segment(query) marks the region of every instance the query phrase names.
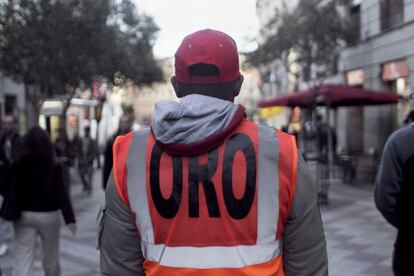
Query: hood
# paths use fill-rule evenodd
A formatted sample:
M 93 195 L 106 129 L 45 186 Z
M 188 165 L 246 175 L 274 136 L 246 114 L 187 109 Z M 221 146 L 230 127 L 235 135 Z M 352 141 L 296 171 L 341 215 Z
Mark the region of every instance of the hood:
M 241 121 L 245 116 L 245 110 L 243 106 L 227 101 L 211 97 L 196 94 L 192 94 L 182 98 L 178 102 L 174 101 L 161 101 L 156 104 L 151 129 L 155 138 L 162 149 L 172 155 L 186 155 L 188 156 L 201 154 L 207 152 L 220 145 L 224 137 L 232 131 Z

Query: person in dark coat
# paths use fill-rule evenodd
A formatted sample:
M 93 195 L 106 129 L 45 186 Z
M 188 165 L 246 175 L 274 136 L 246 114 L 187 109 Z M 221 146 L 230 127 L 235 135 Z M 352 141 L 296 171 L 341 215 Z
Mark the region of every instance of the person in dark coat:
M 22 147 L 22 141 L 20 136 L 17 130 L 17 121 L 15 117 L 10 115 L 6 115 L 3 120 L 2 125 L 3 123 L 3 134 L 0 140 L 0 165 L 4 167 L 10 166 L 18 157 L 21 151 Z
M 25 135 L 23 140 L 24 150 L 21 157 L 12 165 L 10 173 L 15 189 L 16 206 L 21 210 L 21 215 L 19 219 L 14 222 L 15 238 L 15 242 L 14 275 L 33 275 L 36 246 L 36 239 L 40 236 L 43 251 L 43 266 L 45 271 L 45 275 L 52 275 L 56 276 L 60 275 L 59 252 L 60 218 L 60 213 L 62 212 L 65 223 L 73 234 L 76 232 L 76 221 L 71 202 L 64 186 L 61 166 L 55 161 L 53 146 L 47 133 L 39 127 L 34 127 Z
M 19 156 L 22 148 L 21 138 L 17 130 L 17 120 L 14 116 L 10 115 L 6 115 L 3 119 L 2 123 L 3 131 L 2 135 L 0 139 L 0 189 L 4 189 L 4 186 L 9 184 L 8 181 L 8 176 L 10 167 Z M 8 251 L 9 244 L 11 241 L 13 233 L 12 225 L 11 223 L 0 218 L 0 256 L 5 255 Z
M 58 135 L 56 139 L 54 144 L 54 148 L 58 163 L 61 165 L 63 173 L 63 177 L 65 186 L 68 192 L 69 195 L 70 193 L 70 175 L 69 168 L 71 164 L 69 156 L 69 140 L 67 136 L 66 131 L 64 128 L 60 128 L 58 132 Z
M 414 254 L 413 250 L 414 242 L 414 222 L 412 212 L 414 208 L 414 143 L 414 112 L 412 111 L 407 116 L 405 122 L 407 126 L 397 130 L 389 137 L 385 145 L 380 165 L 378 169 L 375 185 L 374 194 L 375 202 L 378 209 L 386 220 L 398 230 L 396 240 L 394 245 L 393 264 L 394 275 L 399 276 L 414 275 Z
M 83 190 L 90 196 L 92 192 L 93 168 L 93 163 L 97 155 L 97 150 L 96 141 L 91 138 L 90 133 L 90 127 L 86 126 L 84 129 L 84 136 L 78 140 L 77 150 L 77 154 L 79 170 L 80 177 L 83 185 Z
M 112 148 L 115 140 L 117 136 L 124 135 L 131 131 L 133 122 L 130 116 L 128 115 L 122 115 L 119 121 L 119 126 L 117 132 L 114 134 L 107 140 L 104 152 L 104 164 L 102 180 L 103 180 L 102 186 L 104 190 L 105 188 L 108 180 L 112 169 L 113 157 Z

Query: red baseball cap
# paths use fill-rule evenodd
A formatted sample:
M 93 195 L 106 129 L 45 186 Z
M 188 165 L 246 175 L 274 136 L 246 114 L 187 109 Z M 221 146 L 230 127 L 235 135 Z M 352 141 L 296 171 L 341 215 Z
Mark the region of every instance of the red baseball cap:
M 220 31 L 210 29 L 206 29 L 195 32 L 189 35 L 184 38 L 175 55 L 175 78 L 180 82 L 188 84 L 210 84 L 227 83 L 236 80 L 241 75 L 239 69 L 239 57 L 236 43 L 230 36 Z M 206 64 L 215 66 L 217 73 L 208 76 L 202 75 L 195 75 L 191 73 L 190 67 L 197 64 Z

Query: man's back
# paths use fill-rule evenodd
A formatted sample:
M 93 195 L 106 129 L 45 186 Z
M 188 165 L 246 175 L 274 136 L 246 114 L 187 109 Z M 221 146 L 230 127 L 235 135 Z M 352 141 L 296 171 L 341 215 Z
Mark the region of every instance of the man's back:
M 201 270 L 209 275 L 220 273 L 222 268 L 235 275 L 260 275 L 270 273 L 278 275 L 284 270 L 291 274 L 323 275 L 326 271 L 326 251 L 321 222 L 317 205 L 317 189 L 307 173 L 303 159 L 298 155 L 293 137 L 264 126 L 255 124 L 245 119 L 243 108 L 230 102 L 198 95 L 184 97 L 181 103 L 161 102 L 156 108 L 152 131 L 146 130 L 126 135 L 115 142 L 115 154 L 114 183 L 119 196 L 136 216 L 135 224 L 140 235 L 145 260 L 144 267 L 149 275 L 163 273 L 193 274 L 200 275 Z M 113 269 L 105 259 L 111 257 L 103 255 L 103 272 Z M 303 245 L 309 252 L 316 251 L 309 256 L 301 256 Z M 109 245 L 103 228 L 103 245 Z M 284 243 L 283 250 L 281 244 L 282 239 Z M 308 232 L 313 229 L 314 234 Z

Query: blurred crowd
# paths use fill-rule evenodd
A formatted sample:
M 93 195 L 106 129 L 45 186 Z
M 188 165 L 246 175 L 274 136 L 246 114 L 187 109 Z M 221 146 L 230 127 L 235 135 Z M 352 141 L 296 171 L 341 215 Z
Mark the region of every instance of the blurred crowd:
M 97 143 L 91 136 L 90 127 L 86 125 L 83 137 L 75 136 L 74 140 L 69 140 L 64 128 L 59 129 L 57 137 L 53 142 L 47 132 L 38 126 L 30 128 L 23 137 L 17 131 L 18 122 L 16 117 L 8 115 L 3 117 L 0 135 L 0 257 L 12 251 L 14 264 L 12 272 L 16 275 L 33 275 L 36 247 L 40 236 L 42 251 L 42 263 L 46 275 L 60 275 L 59 254 L 59 240 L 62 214 L 64 222 L 72 233 L 76 234 L 76 219 L 71 200 L 71 169 L 78 172 L 83 186 L 83 191 L 85 198 L 92 195 L 94 164 L 100 167 L 101 151 L 104 158 L 102 185 L 104 189 L 112 168 L 112 146 L 117 136 L 125 134 L 132 129 L 132 118 L 126 114 L 120 118 L 118 130 L 107 140 L 103 149 L 99 150 Z

